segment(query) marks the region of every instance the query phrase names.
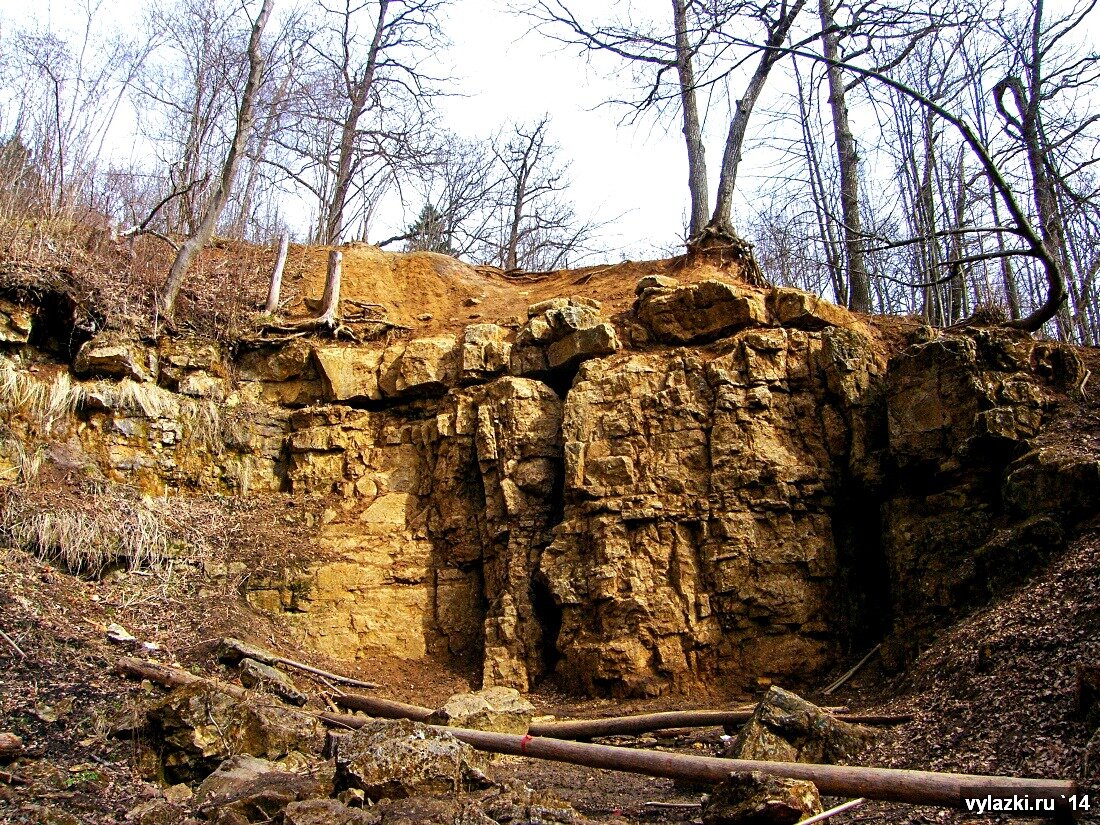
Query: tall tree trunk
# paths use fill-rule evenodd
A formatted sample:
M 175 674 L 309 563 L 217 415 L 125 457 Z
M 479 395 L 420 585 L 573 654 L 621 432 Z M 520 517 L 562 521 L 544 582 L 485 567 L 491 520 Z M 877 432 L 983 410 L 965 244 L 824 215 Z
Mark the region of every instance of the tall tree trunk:
M 274 132 L 279 116 L 279 110 L 286 96 L 296 66 L 296 55 L 292 55 L 290 64 L 284 77 L 271 100 L 261 129 L 254 156 L 251 161 L 240 201 L 240 208 L 233 229 L 233 234 L 237 237 L 244 239 L 261 166 L 264 162 L 268 145 Z
M 275 313 L 279 306 L 283 273 L 288 253 L 289 241 L 289 236 L 285 231 L 280 237 L 276 261 L 269 286 L 269 291 L 265 307 L 265 313 Z
M 744 141 L 752 111 L 766 82 L 772 68 L 783 54 L 777 51 L 766 50 L 762 53 L 756 69 L 748 84 L 744 95 L 736 104 L 725 146 L 715 208 L 710 221 L 712 227 L 733 233 L 731 217 L 732 201 Z M 784 9 L 766 44 L 770 48 L 782 46 L 795 19 L 808 0 L 795 0 L 794 6 Z
M 709 196 L 704 148 L 696 93 L 692 51 L 688 35 L 687 0 L 672 0 L 675 32 L 676 64 L 679 82 L 683 117 L 683 133 L 685 137 L 688 157 L 688 179 L 691 207 L 691 214 L 688 234 L 689 238 L 698 235 L 706 226 L 709 207 Z
M 526 198 L 526 187 L 528 175 L 526 161 L 518 174 L 514 191 L 514 198 L 508 236 L 503 263 L 503 268 L 508 271 L 518 269 L 518 249 L 524 202 Z
M 808 176 L 820 240 L 825 257 L 825 262 L 832 284 L 835 303 L 840 304 L 846 302 L 847 286 L 838 244 L 833 232 L 832 223 L 826 203 L 826 188 L 820 165 L 816 143 L 810 127 L 810 112 L 808 107 L 802 78 L 797 61 L 793 61 L 793 68 L 797 89 L 797 98 L 804 151 L 808 170 Z
M 858 157 L 855 141 L 849 124 L 843 75 L 837 63 L 840 59 L 838 40 L 830 0 L 819 0 L 819 12 L 823 35 L 823 50 L 827 63 L 829 95 L 841 181 L 841 208 L 843 220 L 849 289 L 848 309 L 861 312 L 871 312 L 869 278 L 864 261 L 862 247 L 863 237 L 859 206 L 859 192 Z
M 174 313 L 176 300 L 183 282 L 196 256 L 209 240 L 229 198 L 245 148 L 255 122 L 254 103 L 261 82 L 264 65 L 261 49 L 262 36 L 271 11 L 272 0 L 263 0 L 260 11 L 252 27 L 248 48 L 249 72 L 242 95 L 234 134 L 216 187 L 196 232 L 183 243 L 178 252 L 158 298 L 161 315 L 170 319 Z
M 339 151 L 332 198 L 326 206 L 322 243 L 335 244 L 339 242 L 343 230 L 344 214 L 355 166 L 355 154 L 358 123 L 367 106 L 370 91 L 374 78 L 383 37 L 386 29 L 386 17 L 390 0 L 379 0 L 379 11 L 375 30 L 362 76 L 349 90 L 349 112 L 342 125 Z M 345 71 L 351 70 L 345 62 Z M 350 59 L 345 51 L 345 61 Z

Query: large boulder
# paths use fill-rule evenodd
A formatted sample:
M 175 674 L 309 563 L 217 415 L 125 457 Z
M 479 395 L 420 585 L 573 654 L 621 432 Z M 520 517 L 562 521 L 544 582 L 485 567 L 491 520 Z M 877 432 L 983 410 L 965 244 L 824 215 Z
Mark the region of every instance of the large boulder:
M 450 734 L 420 723 L 403 720 L 374 720 L 340 742 L 336 757 L 336 781 L 339 788 L 359 788 L 369 799 L 400 798 L 420 795 L 445 794 L 485 787 L 490 784 L 487 777 L 488 757 L 476 751 Z
M 156 350 L 115 331 L 105 330 L 86 342 L 78 352 L 73 365 L 76 373 L 85 376 L 101 376 L 117 378 L 129 378 L 140 383 L 155 380 L 158 372 L 158 358 Z
M 773 290 L 768 299 L 768 304 L 774 317 L 781 325 L 803 329 L 818 330 L 829 326 L 850 327 L 855 323 L 855 318 L 845 309 L 818 296 L 799 289 L 780 287 Z
M 196 683 L 173 690 L 167 697 L 146 710 L 142 736 L 158 749 L 164 778 L 171 783 L 199 781 L 207 776 L 225 759 L 234 755 L 249 755 L 272 760 L 280 759 L 295 751 L 307 754 L 319 753 L 324 741 L 324 729 L 316 719 L 270 700 L 246 701 L 207 683 Z
M 763 292 L 746 286 L 739 286 L 715 280 L 706 280 L 689 286 L 666 288 L 647 288 L 639 296 L 635 304 L 636 318 L 658 342 L 676 344 L 714 340 L 731 334 L 746 327 L 767 325 L 768 317 Z
M 453 695 L 428 721 L 433 724 L 505 733 L 526 734 L 535 709 L 533 705 L 524 699 L 517 690 L 509 687 L 498 686 L 486 688 L 478 692 Z
M 226 760 L 202 782 L 194 797 L 195 809 L 207 818 L 216 821 L 237 820 L 249 823 L 265 823 L 273 821 L 291 802 L 327 796 L 332 791 L 331 774 L 326 775 L 324 770 L 314 773 L 301 773 L 285 770 L 272 762 L 245 755 L 237 755 Z
M 702 809 L 703 825 L 791 825 L 823 811 L 821 800 L 816 787 L 812 782 L 777 777 L 758 772 L 733 773 L 730 778 L 718 784 L 704 802 Z
M 379 369 L 379 384 L 384 395 L 391 397 L 408 396 L 439 395 L 456 383 L 462 351 L 454 335 L 411 340 L 403 345 L 394 345 L 384 352 Z
M 378 400 L 383 397 L 379 384 L 379 368 L 382 358 L 383 350 L 356 347 L 328 346 L 314 348 L 313 355 L 322 383 L 325 399 L 331 401 Z
M 850 762 L 875 735 L 871 729 L 838 720 L 818 707 L 796 695 L 773 685 L 762 702 L 758 704 L 751 718 L 727 747 L 723 755 L 735 759 L 824 764 L 842 764 Z

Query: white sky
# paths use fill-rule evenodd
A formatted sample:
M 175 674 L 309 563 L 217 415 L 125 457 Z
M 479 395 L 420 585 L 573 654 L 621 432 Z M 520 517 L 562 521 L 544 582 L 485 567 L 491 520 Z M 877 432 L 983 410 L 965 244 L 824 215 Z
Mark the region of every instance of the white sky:
M 570 162 L 571 195 L 580 219 L 615 221 L 602 232 L 599 245 L 612 251 L 607 257 L 651 258 L 678 247 L 687 209 L 686 159 L 678 116 L 658 122 L 649 115 L 636 125 L 618 126 L 625 109 L 600 104 L 610 97 L 627 95 L 631 78 L 623 63 L 606 57 L 590 67 L 582 56 L 536 34 L 527 34 L 530 22 L 507 12 L 505 0 L 455 0 L 444 21 L 444 30 L 453 45 L 443 59 L 455 79 L 454 88 L 463 95 L 440 100 L 445 126 L 467 137 L 487 137 L 510 122 L 528 121 L 550 114 L 550 138 L 560 146 L 559 160 Z M 734 208 L 735 224 L 749 218 L 752 177 L 770 154 L 753 141 L 753 132 L 770 130 L 764 111 L 780 90 L 774 84 L 766 88 L 754 117 L 738 182 L 741 198 Z M 65 23 L 66 0 L 38 3 L 27 0 L 0 0 L 0 16 L 19 24 L 32 17 Z M 589 18 L 606 19 L 610 8 L 631 5 L 662 20 L 669 15 L 667 0 L 573 0 L 573 6 Z M 713 195 L 728 119 L 727 100 L 713 105 L 706 147 Z M 411 214 L 403 214 L 398 203 L 378 213 L 371 234 L 374 239 L 397 234 L 413 219 L 421 204 L 408 204 Z M 108 19 L 136 26 L 142 17 L 142 0 L 103 0 Z M 127 135 L 121 152 L 140 152 L 129 135 L 132 123 L 118 128 Z M 1068 8 L 1071 0 L 1047 0 L 1051 14 Z
M 571 195 L 582 218 L 618 219 L 603 232 L 605 246 L 637 260 L 679 244 L 688 204 L 686 157 L 678 121 L 657 123 L 648 118 L 637 125 L 617 126 L 626 109 L 601 104 L 611 97 L 624 95 L 624 85 L 630 79 L 620 65 L 605 59 L 596 67 L 588 67 L 584 58 L 535 33 L 527 34 L 529 22 L 505 11 L 501 2 L 465 0 L 455 6 L 446 23 L 446 31 L 452 42 L 451 61 L 465 97 L 447 99 L 440 104 L 451 127 L 467 136 L 486 135 L 507 121 L 531 121 L 549 113 L 551 139 L 561 147 L 560 158 L 570 162 Z M 598 0 L 576 4 L 590 15 L 615 4 Z M 622 74 L 617 78 L 610 76 L 618 69 Z

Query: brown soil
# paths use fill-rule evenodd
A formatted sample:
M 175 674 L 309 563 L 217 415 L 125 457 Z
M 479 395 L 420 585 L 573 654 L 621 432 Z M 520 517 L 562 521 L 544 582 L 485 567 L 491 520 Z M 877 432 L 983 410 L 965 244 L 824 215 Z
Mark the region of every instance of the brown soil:
M 344 245 L 341 293 L 346 311 L 362 303 L 375 308 L 390 321 L 410 328 L 412 337 L 459 332 L 467 324 L 486 322 L 517 325 L 527 322 L 527 306 L 554 297 L 579 296 L 600 300 L 605 315 L 613 316 L 626 311 L 634 300 L 636 282 L 645 275 L 672 275 L 687 284 L 714 277 L 730 278 L 736 271 L 709 259 L 684 257 L 668 260 L 618 263 L 541 273 L 507 273 L 494 267 L 472 266 L 438 253 L 390 253 L 365 244 Z M 323 294 L 329 249 L 294 246 L 288 258 L 284 292 L 289 318 L 304 318 L 314 314 Z

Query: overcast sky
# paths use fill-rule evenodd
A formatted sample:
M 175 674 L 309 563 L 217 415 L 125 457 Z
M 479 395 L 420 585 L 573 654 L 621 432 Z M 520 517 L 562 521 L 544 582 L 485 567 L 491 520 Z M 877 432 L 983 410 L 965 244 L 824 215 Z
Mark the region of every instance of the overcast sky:
M 606 57 L 591 65 L 577 53 L 528 30 L 531 22 L 508 12 L 505 0 L 454 0 L 444 19 L 444 30 L 453 46 L 439 57 L 455 80 L 452 88 L 461 95 L 440 100 L 444 125 L 466 137 L 487 137 L 510 122 L 529 122 L 549 114 L 551 139 L 560 146 L 559 158 L 570 163 L 571 195 L 580 218 L 613 222 L 602 232 L 601 243 L 610 259 L 650 257 L 674 250 L 680 242 L 687 209 L 686 161 L 677 113 L 662 121 L 648 115 L 635 125 L 618 125 L 626 110 L 602 104 L 609 98 L 629 93 L 630 75 L 622 63 Z M 741 227 L 751 218 L 753 176 L 760 173 L 771 156 L 752 135 L 776 131 L 764 111 L 783 90 L 778 73 L 765 91 L 754 117 L 738 183 L 741 199 L 735 202 L 734 221 Z M 574 0 L 574 7 L 589 18 L 608 19 L 610 8 L 632 7 L 661 20 L 669 16 L 667 0 Z M 711 106 L 707 142 L 707 157 L 714 189 L 728 121 L 728 102 L 724 98 Z M 20 23 L 32 15 L 65 23 L 64 2 L 31 4 L 30 0 L 0 0 L 0 16 Z M 395 202 L 378 214 L 371 235 L 377 239 L 399 233 L 415 215 L 421 204 L 408 204 L 409 215 Z M 143 4 L 138 0 L 103 0 L 107 18 L 126 27 L 140 24 Z M 123 123 L 118 131 L 126 136 L 119 152 L 141 152 L 131 139 L 132 123 Z M 1069 7 L 1071 0 L 1047 0 L 1051 15 Z M 862 115 L 854 110 L 857 132 Z M 1100 34 L 1092 32 L 1094 44 Z
M 630 79 L 623 67 L 607 59 L 590 68 L 583 57 L 535 33 L 527 34 L 531 23 L 506 11 L 502 2 L 463 0 L 451 10 L 445 28 L 452 41 L 451 59 L 465 97 L 445 100 L 441 104 L 453 129 L 469 136 L 485 135 L 508 120 L 532 121 L 548 113 L 551 118 L 550 136 L 561 148 L 561 158 L 570 161 L 571 190 L 579 215 L 600 220 L 618 219 L 604 231 L 606 246 L 636 259 L 678 245 L 687 210 L 686 157 L 678 122 L 645 120 L 634 126 L 617 124 L 627 110 L 602 104 L 611 97 L 622 96 Z M 578 6 L 593 15 L 613 5 L 605 0 L 587 0 Z

